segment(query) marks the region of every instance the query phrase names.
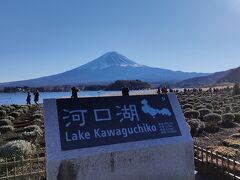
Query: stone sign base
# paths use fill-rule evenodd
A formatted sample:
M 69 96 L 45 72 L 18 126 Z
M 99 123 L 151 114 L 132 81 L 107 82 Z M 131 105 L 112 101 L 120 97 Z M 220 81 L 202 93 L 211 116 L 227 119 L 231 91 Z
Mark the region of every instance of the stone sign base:
M 114 180 L 171 180 L 194 180 L 194 171 L 192 145 L 191 143 L 185 143 L 158 145 L 154 146 L 154 141 L 148 145 L 152 147 L 140 148 L 142 149 L 128 150 L 128 145 L 123 145 L 126 149 L 123 151 L 119 151 L 108 153 L 101 153 L 90 156 L 84 156 L 69 160 L 48 162 L 48 168 L 53 169 L 53 171 L 49 171 L 48 175 L 48 179 L 55 180 L 55 179 L 62 180 Z

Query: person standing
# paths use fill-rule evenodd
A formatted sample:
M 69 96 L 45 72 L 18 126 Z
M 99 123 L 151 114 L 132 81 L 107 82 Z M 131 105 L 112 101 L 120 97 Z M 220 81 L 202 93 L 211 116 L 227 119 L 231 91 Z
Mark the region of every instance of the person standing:
M 34 100 L 35 104 L 38 104 L 39 98 L 39 90 L 35 90 L 34 95 Z
M 129 88 L 128 87 L 124 87 L 123 89 L 122 87 L 122 95 L 125 96 L 129 96 Z
M 165 85 L 162 89 L 162 93 L 164 94 L 168 93 L 168 90 L 166 86 Z
M 72 94 L 71 98 L 78 98 L 78 95 L 77 94 L 79 90 L 75 87 L 73 87 L 71 88 Z
M 31 105 L 31 95 L 29 90 L 27 93 L 27 97 L 26 102 L 27 100 L 27 105 Z

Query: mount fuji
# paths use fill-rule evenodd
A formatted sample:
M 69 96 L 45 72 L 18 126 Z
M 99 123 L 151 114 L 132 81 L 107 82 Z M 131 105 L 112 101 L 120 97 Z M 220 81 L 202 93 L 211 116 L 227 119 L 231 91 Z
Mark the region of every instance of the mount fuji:
M 88 84 L 105 84 L 113 82 L 117 80 L 136 80 L 136 79 L 149 82 L 155 82 L 180 81 L 185 79 L 207 75 L 209 74 L 204 73 L 197 73 L 193 72 L 191 73 L 187 72 L 175 71 L 170 70 L 151 67 L 139 64 L 116 52 L 109 52 L 88 63 L 74 69 L 59 74 L 48 76 L 27 80 L 19 81 L 4 83 L 0 83 L 0 87 L 7 87 L 26 86 L 33 87 L 46 86 L 65 85 Z

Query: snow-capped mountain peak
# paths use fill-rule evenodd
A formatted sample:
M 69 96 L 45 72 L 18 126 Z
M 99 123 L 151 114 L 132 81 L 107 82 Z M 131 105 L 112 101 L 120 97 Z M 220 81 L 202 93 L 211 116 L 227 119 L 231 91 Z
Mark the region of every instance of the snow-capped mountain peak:
M 142 67 L 143 65 L 138 64 L 134 62 L 126 57 L 118 53 L 119 52 L 111 51 L 113 52 L 108 52 L 94 60 L 78 68 L 81 68 L 95 70 L 104 69 L 110 67 L 115 66 L 130 67 L 128 66 L 137 67 Z
M 27 86 L 31 87 L 52 86 L 66 85 L 87 84 L 104 84 L 116 81 L 117 80 L 131 80 L 136 79 L 149 82 L 158 82 L 175 81 L 179 81 L 190 78 L 200 76 L 207 75 L 200 73 L 190 73 L 175 71 L 167 70 L 169 69 L 154 68 L 147 66 L 138 64 L 124 56 L 116 52 L 108 52 L 96 59 L 86 64 L 74 69 L 61 73 L 54 75 L 42 77 L 34 79 L 12 82 L 4 83 L 0 83 L 0 87 L 13 87 L 20 86 L 18 87 Z

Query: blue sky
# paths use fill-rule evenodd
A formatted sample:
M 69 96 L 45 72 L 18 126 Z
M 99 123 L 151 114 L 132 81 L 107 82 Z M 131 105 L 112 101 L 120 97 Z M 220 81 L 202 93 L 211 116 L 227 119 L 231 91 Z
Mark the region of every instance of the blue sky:
M 240 0 L 126 0 L 73 0 L 69 1 L 55 0 L 0 0 L 0 82 L 26 79 L 59 73 L 82 65 L 109 51 L 117 51 L 138 63 L 150 66 L 190 72 L 194 71 L 199 72 L 214 72 L 240 66 Z

